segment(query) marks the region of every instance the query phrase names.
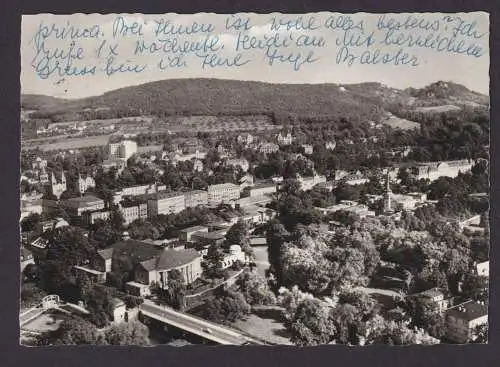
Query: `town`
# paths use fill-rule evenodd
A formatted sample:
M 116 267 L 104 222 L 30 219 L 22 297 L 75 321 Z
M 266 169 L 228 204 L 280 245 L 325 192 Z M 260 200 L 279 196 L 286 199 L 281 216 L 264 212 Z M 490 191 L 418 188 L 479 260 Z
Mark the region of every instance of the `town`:
M 486 342 L 488 331 L 489 217 L 489 118 L 477 110 L 451 109 L 438 112 L 422 109 L 373 115 L 373 120 L 362 117 L 333 119 L 270 115 L 200 116 L 147 116 L 99 119 L 97 109 L 80 121 L 32 123 L 37 113 L 24 112 L 25 126 L 34 126 L 21 153 L 21 339 L 26 345 L 80 344 L 148 345 L 153 344 L 311 345 L 330 344 L 359 345 L 382 344 L 391 345 Z M 53 143 L 40 137 L 62 140 Z M 442 82 L 431 87 L 443 88 Z

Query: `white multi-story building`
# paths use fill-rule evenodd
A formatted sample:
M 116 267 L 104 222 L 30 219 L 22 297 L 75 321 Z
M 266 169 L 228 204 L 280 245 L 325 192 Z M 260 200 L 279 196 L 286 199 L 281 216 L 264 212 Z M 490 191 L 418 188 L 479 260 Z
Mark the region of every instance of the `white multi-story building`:
M 161 214 L 167 215 L 169 214 L 178 213 L 186 209 L 185 202 L 185 194 L 178 192 L 172 192 L 170 193 L 160 193 L 156 194 L 153 198 L 148 199 L 148 216 L 151 218 Z
M 186 208 L 199 206 L 200 205 L 207 205 L 208 203 L 208 195 L 207 191 L 199 190 L 194 190 L 192 191 L 186 192 L 184 193 L 185 201 L 185 206 Z
M 100 210 L 102 211 L 87 212 L 83 213 L 82 220 L 84 224 L 89 225 L 94 224 L 97 220 L 101 220 L 106 221 L 110 218 L 111 211 Z
M 148 216 L 148 204 L 144 203 L 128 206 L 121 206 L 121 208 L 120 209 L 124 219 L 125 225 L 128 225 L 134 221 L 138 219 L 146 219 Z
M 137 142 L 130 140 L 122 140 L 121 142 L 115 143 L 110 143 L 108 147 L 109 159 L 122 159 L 127 160 L 133 155 L 137 153 Z
M 230 183 L 225 183 L 223 184 L 212 185 L 208 187 L 208 205 L 216 205 L 222 203 L 229 203 L 236 200 L 240 198 L 240 186 Z

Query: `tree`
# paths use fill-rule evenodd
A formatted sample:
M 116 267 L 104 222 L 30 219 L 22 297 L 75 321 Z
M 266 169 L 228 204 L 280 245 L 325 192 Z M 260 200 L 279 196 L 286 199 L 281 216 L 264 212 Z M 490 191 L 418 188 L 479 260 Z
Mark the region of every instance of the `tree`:
M 57 330 L 45 333 L 37 337 L 36 345 L 103 345 L 107 344 L 102 334 L 97 330 L 96 326 L 89 322 L 84 320 L 84 319 L 72 317 L 63 321 Z
M 172 307 L 179 310 L 183 309 L 185 305 L 185 296 L 186 288 L 184 278 L 182 274 L 179 270 L 175 269 L 168 273 L 167 288 L 163 289 L 159 287 L 156 290 L 157 295 L 158 293 L 159 298 Z
M 489 285 L 487 277 L 469 273 L 465 275 L 462 287 L 462 291 L 464 296 L 470 299 L 481 302 L 488 302 L 488 289 Z
M 106 342 L 110 345 L 133 346 L 143 346 L 150 345 L 149 334 L 149 330 L 145 325 L 138 321 L 131 321 L 129 322 L 124 322 L 117 324 L 113 325 L 105 331 L 104 335 Z
M 281 263 L 281 258 L 282 248 L 286 240 L 286 238 L 289 234 L 283 225 L 277 220 L 273 219 L 269 224 L 266 233 L 266 237 L 268 249 L 268 255 L 270 266 L 270 272 L 274 273 L 279 286 L 281 283 L 281 276 L 282 272 Z
M 104 286 L 100 285 L 94 285 L 92 289 L 87 293 L 87 298 L 84 300 L 88 309 L 90 313 L 90 321 L 98 327 L 105 327 L 109 322 L 112 314 L 113 300 L 112 294 L 111 296 L 109 289 Z
M 274 294 L 270 289 L 265 278 L 262 277 L 256 273 L 247 271 L 243 275 L 239 277 L 236 283 L 245 298 L 247 303 L 251 305 L 270 305 L 276 303 L 276 298 Z
M 220 291 L 214 300 L 206 300 L 203 310 L 204 317 L 215 322 L 226 324 L 234 322 L 239 319 L 242 319 L 250 313 L 251 307 L 246 301 L 242 293 L 233 291 Z
M 248 228 L 247 224 L 241 219 L 240 219 L 229 229 L 225 236 L 225 240 L 223 246 L 227 251 L 232 245 L 236 245 L 240 246 L 247 256 L 253 257 L 253 251 L 250 244 Z
M 35 229 L 37 225 L 41 220 L 41 216 L 37 213 L 33 213 L 25 217 L 21 222 L 21 231 L 24 232 L 29 232 L 35 230 Z
M 222 262 L 224 258 L 224 254 L 218 245 L 212 244 L 208 249 L 207 254 L 204 259 L 202 263 L 203 270 L 205 275 L 209 278 L 219 278 L 223 276 Z
M 489 328 L 488 324 L 482 324 L 484 325 L 479 325 L 473 330 L 471 339 L 471 343 L 480 344 L 484 344 L 488 343 Z
M 89 262 L 95 255 L 95 247 L 88 239 L 80 228 L 67 226 L 46 234 L 47 240 L 48 241 L 45 260 L 39 264 L 40 285 L 49 293 L 55 293 L 69 299 L 76 300 L 79 298 L 79 291 L 76 286 L 73 270 L 74 265 L 83 265 Z
M 316 299 L 305 299 L 298 307 L 296 311 L 290 328 L 292 334 L 291 339 L 293 343 L 299 346 L 312 346 L 316 345 L 327 344 L 332 341 L 336 333 L 336 328 L 332 316 L 332 308 L 327 304 Z

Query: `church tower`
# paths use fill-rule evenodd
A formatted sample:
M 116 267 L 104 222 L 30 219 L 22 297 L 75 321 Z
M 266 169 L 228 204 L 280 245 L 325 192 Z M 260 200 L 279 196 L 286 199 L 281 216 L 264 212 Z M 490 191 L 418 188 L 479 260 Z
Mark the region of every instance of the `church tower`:
M 391 204 L 392 206 L 391 200 L 391 196 L 392 192 L 391 191 L 390 184 L 389 169 L 387 170 L 386 181 L 386 191 L 384 195 L 384 203 L 383 207 L 384 213 L 388 213 L 386 214 L 392 213 L 392 209 Z

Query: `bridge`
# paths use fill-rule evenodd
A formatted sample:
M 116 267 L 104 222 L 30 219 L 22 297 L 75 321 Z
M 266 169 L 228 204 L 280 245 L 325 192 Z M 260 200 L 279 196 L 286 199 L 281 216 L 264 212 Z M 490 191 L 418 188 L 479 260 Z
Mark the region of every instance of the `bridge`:
M 265 343 L 249 337 L 240 332 L 194 316 L 179 312 L 167 307 L 157 305 L 150 300 L 146 300 L 140 306 L 140 310 L 141 314 L 147 317 L 177 328 L 211 341 L 223 345 L 242 345 L 251 344 L 262 345 Z

